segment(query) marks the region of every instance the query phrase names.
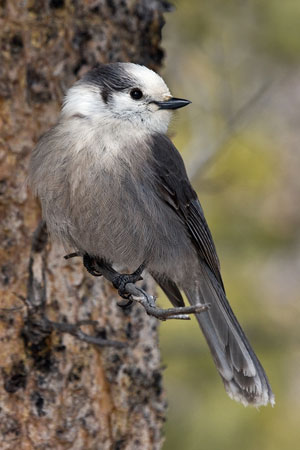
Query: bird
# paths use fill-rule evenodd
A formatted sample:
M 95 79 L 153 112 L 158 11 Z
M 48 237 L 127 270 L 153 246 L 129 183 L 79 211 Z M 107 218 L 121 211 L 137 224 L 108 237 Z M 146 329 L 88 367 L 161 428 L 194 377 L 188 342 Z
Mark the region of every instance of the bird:
M 220 264 L 212 236 L 196 193 L 189 180 L 182 157 L 168 136 L 168 128 L 174 111 L 190 104 L 189 100 L 173 97 L 160 75 L 143 65 L 118 62 L 119 63 L 98 64 L 90 70 L 67 91 L 57 123 L 41 137 L 32 153 L 29 166 L 29 181 L 34 194 L 40 199 L 43 217 L 52 238 L 83 256 L 86 268 L 91 270 L 93 258 L 134 271 L 137 267 L 146 268 L 175 307 L 184 306 L 183 292 L 191 305 L 210 303 L 210 308 L 196 316 L 228 395 L 244 405 L 258 406 L 276 403 L 266 374 L 228 302 L 220 270 Z

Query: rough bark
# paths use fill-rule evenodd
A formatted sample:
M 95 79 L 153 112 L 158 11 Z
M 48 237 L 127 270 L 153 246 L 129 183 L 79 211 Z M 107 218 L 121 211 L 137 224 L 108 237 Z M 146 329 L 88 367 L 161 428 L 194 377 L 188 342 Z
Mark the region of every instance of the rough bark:
M 1 353 L 0 372 L 0 448 L 4 450 L 13 449 L 157 449 L 161 447 L 161 430 L 165 413 L 165 399 L 162 388 L 160 359 L 157 335 L 157 320 L 146 315 L 144 309 L 136 304 L 127 312 L 118 307 L 116 292 L 109 284 L 84 272 L 80 260 L 63 260 L 63 248 L 48 244 L 33 254 L 33 266 L 36 288 L 43 286 L 42 269 L 44 260 L 46 283 L 47 314 L 52 320 L 74 322 L 84 319 L 96 319 L 98 334 L 104 338 L 126 342 L 126 347 L 122 349 L 96 347 L 78 340 L 73 336 L 50 331 L 33 339 L 28 331 L 28 308 L 19 298 L 27 296 L 28 270 L 32 234 L 40 218 L 40 208 L 26 187 L 26 178 L 28 157 L 39 136 L 55 122 L 64 91 L 88 68 L 97 62 L 120 61 L 133 61 L 157 69 L 161 62 L 163 55 L 160 45 L 163 12 L 168 8 L 167 2 L 151 0 L 34 0 L 19 2 L 0 0 L 0 34 L 1 50 L 0 73 L 0 221 L 0 293 L 1 297 L 0 324 Z M 148 279 L 147 290 L 154 288 Z M 91 326 L 83 330 L 92 333 Z

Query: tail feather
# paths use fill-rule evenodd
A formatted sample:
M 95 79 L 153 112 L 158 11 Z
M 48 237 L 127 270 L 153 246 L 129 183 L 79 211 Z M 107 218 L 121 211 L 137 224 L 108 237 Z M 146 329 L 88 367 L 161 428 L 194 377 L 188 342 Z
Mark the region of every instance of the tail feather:
M 224 290 L 208 267 L 201 265 L 197 286 L 189 287 L 185 290 L 188 299 L 191 304 L 199 303 L 211 303 L 211 308 L 207 311 L 197 315 L 197 319 L 209 346 L 217 368 L 222 378 L 226 390 L 230 397 L 246 405 L 260 406 L 275 403 L 274 397 L 266 375 L 261 365 L 236 318 L 227 300 Z

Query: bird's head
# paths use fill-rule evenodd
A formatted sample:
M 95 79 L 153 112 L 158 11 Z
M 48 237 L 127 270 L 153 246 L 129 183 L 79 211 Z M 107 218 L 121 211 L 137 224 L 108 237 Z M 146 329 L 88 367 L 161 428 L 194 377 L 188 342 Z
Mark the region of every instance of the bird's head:
M 112 64 L 101 64 L 91 70 L 69 90 L 65 98 L 62 113 L 64 117 L 73 117 L 91 120 L 95 124 L 101 126 L 108 124 L 113 127 L 125 123 L 129 128 L 134 127 L 150 133 L 158 132 L 166 133 L 173 110 L 188 105 L 190 101 L 172 97 L 168 88 L 164 81 L 158 74 L 144 66 L 131 63 L 114 63 Z

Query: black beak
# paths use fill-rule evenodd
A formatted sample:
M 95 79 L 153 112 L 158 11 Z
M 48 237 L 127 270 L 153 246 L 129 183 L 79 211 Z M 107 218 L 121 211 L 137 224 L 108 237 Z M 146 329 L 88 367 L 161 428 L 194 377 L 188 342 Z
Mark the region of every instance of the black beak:
M 173 97 L 166 101 L 154 101 L 152 102 L 159 106 L 159 109 L 176 109 L 181 108 L 191 103 L 191 101 L 185 99 L 175 98 Z

